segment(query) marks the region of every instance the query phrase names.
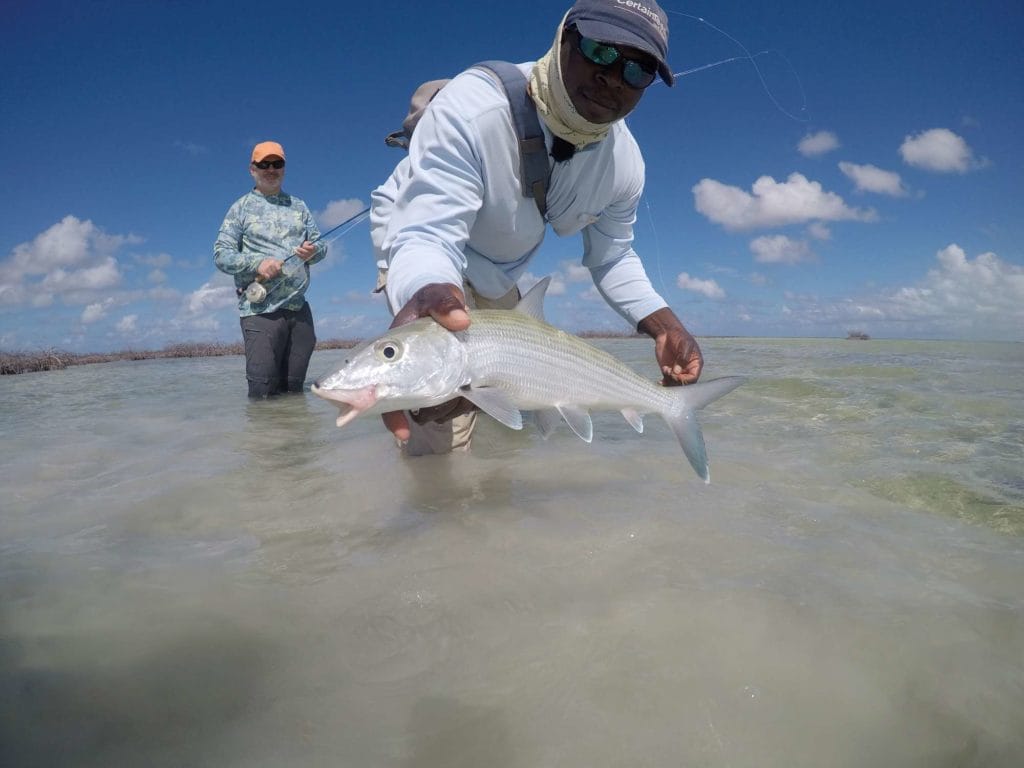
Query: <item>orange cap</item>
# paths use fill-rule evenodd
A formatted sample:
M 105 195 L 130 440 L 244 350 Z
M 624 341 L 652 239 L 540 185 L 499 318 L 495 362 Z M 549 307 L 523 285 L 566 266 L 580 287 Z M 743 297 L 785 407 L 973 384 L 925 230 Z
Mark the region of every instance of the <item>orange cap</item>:
M 252 151 L 251 162 L 255 163 L 261 161 L 268 156 L 274 155 L 279 156 L 282 160 L 286 159 L 283 148 L 279 143 L 271 141 L 266 141 L 256 145 Z

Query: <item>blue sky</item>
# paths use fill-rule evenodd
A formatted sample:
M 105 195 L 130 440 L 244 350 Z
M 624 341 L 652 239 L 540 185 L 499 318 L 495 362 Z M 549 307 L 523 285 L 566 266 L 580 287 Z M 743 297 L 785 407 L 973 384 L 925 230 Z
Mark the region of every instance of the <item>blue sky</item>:
M 675 72 L 690 71 L 672 89 L 654 85 L 628 120 L 647 161 L 647 185 L 636 228 L 636 248 L 657 288 L 696 335 L 839 336 L 858 329 L 877 337 L 1024 340 L 1024 8 L 1018 0 L 998 2 L 666 2 L 671 24 L 670 62 Z M 282 141 L 290 160 L 284 188 L 306 200 L 324 230 L 361 208 L 402 155 L 382 142 L 399 125 L 414 86 L 488 58 L 529 61 L 545 53 L 568 3 L 545 0 L 517 3 L 480 1 L 246 3 L 11 0 L 0 5 L 5 42 L 0 53 L 0 127 L 8 192 L 0 208 L 0 349 L 94 351 L 152 348 L 183 341 L 235 341 L 240 338 L 231 281 L 212 267 L 212 244 L 227 207 L 251 186 L 247 155 L 255 141 Z M 330 257 L 315 268 L 309 297 L 321 339 L 377 335 L 389 323 L 386 309 L 371 293 L 375 273 L 365 222 L 332 244 Z M 579 269 L 580 240 L 548 234 L 530 275 L 554 275 L 547 308 L 550 321 L 567 329 L 625 329 Z

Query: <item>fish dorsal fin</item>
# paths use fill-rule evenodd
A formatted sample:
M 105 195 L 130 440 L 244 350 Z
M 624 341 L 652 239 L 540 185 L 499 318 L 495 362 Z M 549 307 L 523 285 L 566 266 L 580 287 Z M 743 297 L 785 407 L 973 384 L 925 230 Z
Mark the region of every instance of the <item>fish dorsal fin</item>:
M 547 439 L 562 420 L 561 414 L 555 409 L 544 409 L 533 412 L 534 421 L 538 430 L 543 439 Z
M 593 437 L 593 427 L 590 415 L 587 410 L 574 406 L 564 405 L 556 406 L 558 411 L 566 422 L 572 431 L 584 441 L 590 443 Z
M 467 386 L 460 389 L 460 394 L 496 420 L 508 427 L 517 430 L 522 429 L 523 425 L 522 414 L 505 391 L 494 387 L 477 387 Z
M 626 420 L 635 430 L 637 432 L 642 434 L 644 428 L 642 416 L 638 411 L 632 408 L 626 408 L 621 411 L 621 413 Z
M 546 322 L 543 310 L 544 295 L 551 280 L 551 276 L 546 276 L 536 283 L 521 299 L 515 308 L 515 310 L 542 322 Z

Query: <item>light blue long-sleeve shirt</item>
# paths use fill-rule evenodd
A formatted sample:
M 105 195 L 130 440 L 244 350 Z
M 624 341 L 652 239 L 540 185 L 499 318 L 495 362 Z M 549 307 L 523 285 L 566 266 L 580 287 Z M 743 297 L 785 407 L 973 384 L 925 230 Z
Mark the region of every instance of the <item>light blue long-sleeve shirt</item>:
M 234 276 L 236 288 L 243 291 L 256 277 L 259 265 L 264 258 L 286 260 L 303 241 L 314 241 L 321 235 L 312 215 L 304 201 L 288 193 L 266 196 L 254 188 L 231 205 L 220 228 L 214 247 L 214 262 L 219 270 Z M 273 312 L 279 309 L 299 310 L 303 307 L 310 277 L 309 266 L 323 260 L 327 252 L 327 243 L 318 241 L 315 254 L 304 264 L 297 256 L 284 263 L 282 276 L 266 282 L 268 292 L 264 301 L 252 304 L 241 293 L 238 306 L 241 317 Z
M 388 180 L 372 193 L 371 236 L 379 266 L 386 266 L 388 299 L 396 310 L 404 305 L 420 287 L 437 282 L 461 285 L 466 279 L 480 295 L 494 299 L 509 292 L 543 240 L 546 226 L 533 200 L 521 194 L 520 155 L 508 103 L 501 85 L 481 69 L 470 69 L 454 78 L 437 94 L 415 129 L 407 157 L 401 160 Z M 547 196 L 547 221 L 559 236 L 583 233 L 582 264 L 590 269 L 595 285 L 608 303 L 635 327 L 640 320 L 668 304 L 654 290 L 632 245 L 636 211 L 643 190 L 645 170 L 640 149 L 624 121 L 617 121 L 604 140 L 577 151 L 570 160 L 554 163 Z M 542 122 L 549 151 L 554 139 Z M 527 76 L 534 64 L 518 65 Z

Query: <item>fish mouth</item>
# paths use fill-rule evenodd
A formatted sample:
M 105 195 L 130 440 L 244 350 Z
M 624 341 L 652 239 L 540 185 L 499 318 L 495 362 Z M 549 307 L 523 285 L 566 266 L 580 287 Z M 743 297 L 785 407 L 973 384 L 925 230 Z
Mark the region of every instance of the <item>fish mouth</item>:
M 312 393 L 338 406 L 339 412 L 336 422 L 336 427 L 343 427 L 362 413 L 371 408 L 377 402 L 376 387 L 372 385 L 361 389 L 347 390 L 324 389 L 314 382 L 311 388 Z

